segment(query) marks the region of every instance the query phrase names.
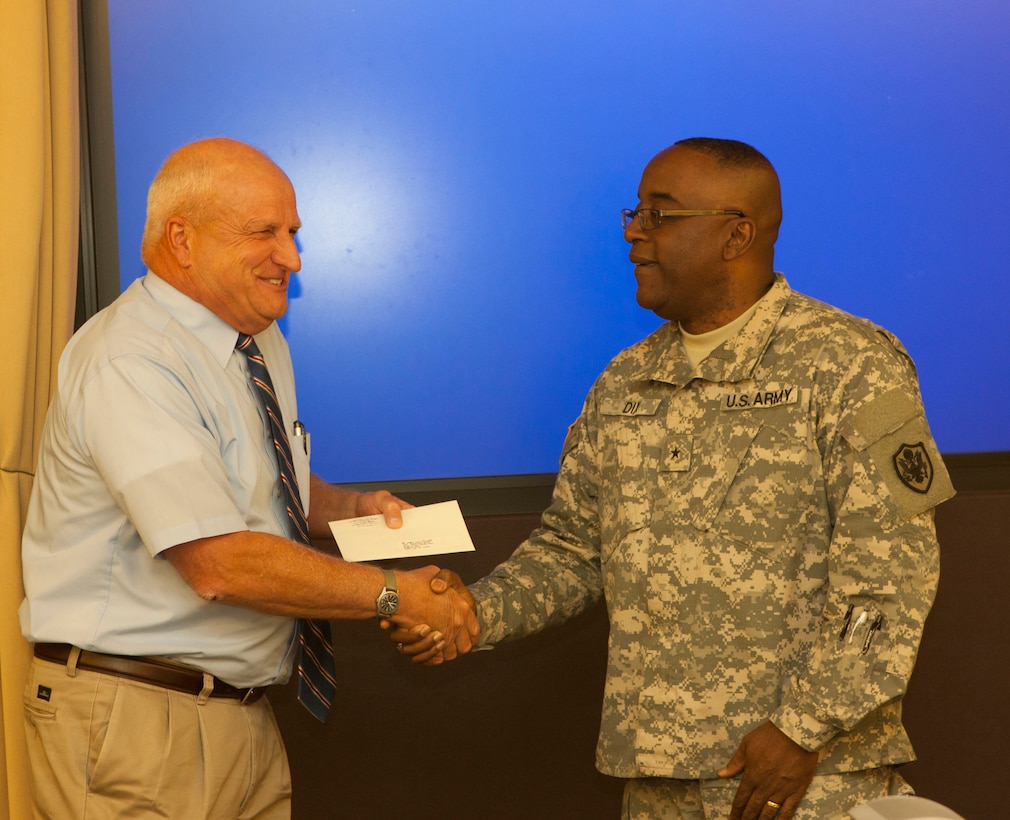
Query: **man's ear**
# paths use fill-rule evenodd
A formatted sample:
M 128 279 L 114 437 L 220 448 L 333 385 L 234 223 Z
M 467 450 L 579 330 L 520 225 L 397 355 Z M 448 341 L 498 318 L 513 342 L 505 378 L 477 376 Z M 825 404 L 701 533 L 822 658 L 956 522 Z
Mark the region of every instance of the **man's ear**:
M 193 226 L 184 217 L 172 217 L 166 222 L 165 231 L 166 246 L 175 259 L 178 265 L 183 268 L 189 268 L 193 263 L 193 249 L 194 235 Z
M 736 219 L 731 231 L 724 246 L 723 254 L 726 261 L 732 260 L 744 255 L 753 245 L 757 231 L 755 222 L 748 218 L 742 217 Z

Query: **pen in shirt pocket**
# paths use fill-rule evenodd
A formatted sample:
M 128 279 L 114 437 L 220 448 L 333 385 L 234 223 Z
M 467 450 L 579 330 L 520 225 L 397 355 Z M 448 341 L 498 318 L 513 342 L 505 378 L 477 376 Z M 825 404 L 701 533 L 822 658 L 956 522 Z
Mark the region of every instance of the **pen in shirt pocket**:
M 309 436 L 304 425 L 301 421 L 297 420 L 293 423 L 293 435 L 297 443 L 300 442 L 304 453 L 307 455 L 309 454 Z

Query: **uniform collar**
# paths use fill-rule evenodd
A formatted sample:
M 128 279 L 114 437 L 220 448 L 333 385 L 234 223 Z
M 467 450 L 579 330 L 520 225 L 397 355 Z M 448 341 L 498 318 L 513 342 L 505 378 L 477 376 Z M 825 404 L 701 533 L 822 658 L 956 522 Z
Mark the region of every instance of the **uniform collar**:
M 717 382 L 740 382 L 751 378 L 753 371 L 772 336 L 775 327 L 793 292 L 782 273 L 776 273 L 772 286 L 757 304 L 755 313 L 739 332 L 715 349 L 693 370 L 684 353 L 680 330 L 675 324 L 667 322 L 650 337 L 654 354 L 643 357 L 640 377 L 644 380 L 655 380 L 677 385 L 684 385 L 694 378 Z

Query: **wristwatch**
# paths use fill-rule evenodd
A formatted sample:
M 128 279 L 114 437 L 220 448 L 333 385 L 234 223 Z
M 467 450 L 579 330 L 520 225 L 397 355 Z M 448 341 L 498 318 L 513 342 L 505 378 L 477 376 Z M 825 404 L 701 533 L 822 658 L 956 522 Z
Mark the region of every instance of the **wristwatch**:
M 399 597 L 397 589 L 395 575 L 393 570 L 383 570 L 384 574 L 384 586 L 376 600 L 376 608 L 378 617 L 383 618 L 389 618 L 397 611 L 399 604 Z

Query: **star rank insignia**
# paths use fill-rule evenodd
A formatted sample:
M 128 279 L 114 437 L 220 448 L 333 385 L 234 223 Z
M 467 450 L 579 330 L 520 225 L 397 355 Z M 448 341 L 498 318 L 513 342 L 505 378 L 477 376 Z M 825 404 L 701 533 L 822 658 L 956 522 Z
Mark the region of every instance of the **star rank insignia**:
M 690 468 L 691 460 L 691 438 L 687 436 L 671 436 L 667 442 L 663 469 L 671 471 L 685 471 Z

